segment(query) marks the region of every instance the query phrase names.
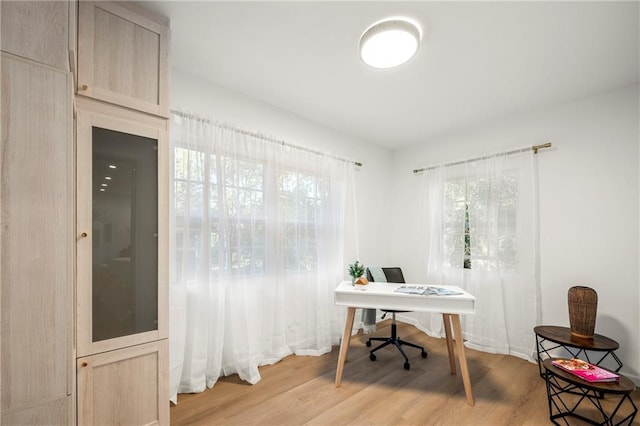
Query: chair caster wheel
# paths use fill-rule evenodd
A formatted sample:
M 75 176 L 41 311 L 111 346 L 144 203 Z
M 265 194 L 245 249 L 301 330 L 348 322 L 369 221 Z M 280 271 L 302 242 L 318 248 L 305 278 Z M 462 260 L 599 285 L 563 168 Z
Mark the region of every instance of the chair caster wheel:
M 421 354 L 422 358 L 427 358 L 428 354 L 427 352 L 423 351 Z
M 371 361 L 375 361 L 376 360 L 376 356 L 374 354 L 370 354 L 369 357 Z
M 409 370 L 410 368 L 410 364 L 409 362 L 405 362 L 404 364 L 404 368 L 405 370 Z
M 371 341 L 369 340 L 366 341 L 366 346 L 369 347 L 373 346 L 372 345 Z

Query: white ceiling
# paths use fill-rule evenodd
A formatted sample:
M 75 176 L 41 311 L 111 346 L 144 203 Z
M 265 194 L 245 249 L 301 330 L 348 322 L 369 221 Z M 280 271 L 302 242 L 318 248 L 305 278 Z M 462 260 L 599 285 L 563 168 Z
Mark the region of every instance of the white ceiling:
M 142 5 L 170 18 L 172 30 L 171 57 L 172 66 L 222 86 L 292 112 L 347 134 L 391 148 L 426 142 L 432 137 L 463 127 L 637 83 L 639 79 L 639 2 L 344 2 L 230 2 L 150 1 Z M 373 22 L 392 16 L 404 16 L 421 23 L 424 33 L 421 48 L 415 57 L 398 68 L 383 70 L 370 68 L 360 61 L 357 50 L 359 36 Z

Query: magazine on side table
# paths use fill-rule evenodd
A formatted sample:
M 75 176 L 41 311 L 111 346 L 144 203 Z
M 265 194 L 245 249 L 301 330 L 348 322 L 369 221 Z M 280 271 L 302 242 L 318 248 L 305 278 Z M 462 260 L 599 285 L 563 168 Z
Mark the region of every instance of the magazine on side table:
M 575 359 L 556 359 L 552 361 L 553 365 L 569 372 L 589 382 L 614 382 L 619 380 L 619 375 L 582 360 L 574 358 Z

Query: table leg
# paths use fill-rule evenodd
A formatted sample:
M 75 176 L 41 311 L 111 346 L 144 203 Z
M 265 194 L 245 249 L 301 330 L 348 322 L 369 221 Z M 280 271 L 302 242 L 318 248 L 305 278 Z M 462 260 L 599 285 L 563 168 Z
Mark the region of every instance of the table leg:
M 468 405 L 473 406 L 474 402 L 469 374 L 465 352 L 465 350 L 459 314 L 450 314 L 453 324 L 454 331 L 459 363 L 464 386 L 467 403 Z
M 446 340 L 449 358 L 451 374 L 454 375 L 456 374 L 455 358 L 454 353 L 453 341 L 451 331 L 451 314 L 442 313 L 444 325 Z
M 341 385 L 342 376 L 344 365 L 346 358 L 350 341 L 354 320 L 356 308 L 348 307 L 343 336 L 341 341 L 340 350 L 338 361 L 335 382 L 335 387 L 340 387 Z

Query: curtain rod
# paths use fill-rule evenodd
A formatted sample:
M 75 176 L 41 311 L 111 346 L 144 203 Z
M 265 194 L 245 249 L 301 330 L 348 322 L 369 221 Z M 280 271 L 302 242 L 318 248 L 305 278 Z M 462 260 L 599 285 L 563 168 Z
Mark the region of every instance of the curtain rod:
M 487 155 L 464 160 L 457 161 L 444 164 L 436 165 L 425 167 L 418 169 L 414 169 L 412 173 L 419 173 L 425 171 L 432 170 L 439 167 L 446 167 L 468 163 L 490 158 L 494 155 L 510 155 L 523 152 L 529 151 L 533 151 L 534 155 L 538 153 L 538 150 L 546 148 L 549 148 L 553 145 L 550 143 L 544 143 L 544 144 L 512 150 L 496 154 L 491 155 Z
M 331 157 L 338 160 L 352 163 L 358 167 L 362 167 L 363 163 L 356 161 L 350 160 L 330 154 L 315 150 L 309 148 L 288 143 L 287 142 L 266 136 L 259 133 L 249 131 L 231 126 L 227 124 L 216 122 L 199 116 L 195 114 L 182 112 L 171 108 L 170 112 L 175 115 L 182 117 L 191 119 L 213 125 L 223 129 L 230 130 L 245 135 L 253 137 L 284 146 L 318 155 Z

